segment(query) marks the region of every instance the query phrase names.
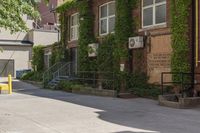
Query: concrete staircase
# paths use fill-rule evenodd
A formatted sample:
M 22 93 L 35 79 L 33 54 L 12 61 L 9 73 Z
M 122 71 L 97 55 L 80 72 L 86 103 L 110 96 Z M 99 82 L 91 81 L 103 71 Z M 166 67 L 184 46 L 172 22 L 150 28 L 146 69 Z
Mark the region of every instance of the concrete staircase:
M 61 62 L 57 63 L 51 67 L 46 71 L 44 72 L 43 79 L 44 88 L 48 87 L 51 88 L 55 88 L 58 84 L 60 81 L 67 80 L 73 80 L 73 71 L 72 66 L 73 66 L 71 62 L 63 63 L 64 62 Z

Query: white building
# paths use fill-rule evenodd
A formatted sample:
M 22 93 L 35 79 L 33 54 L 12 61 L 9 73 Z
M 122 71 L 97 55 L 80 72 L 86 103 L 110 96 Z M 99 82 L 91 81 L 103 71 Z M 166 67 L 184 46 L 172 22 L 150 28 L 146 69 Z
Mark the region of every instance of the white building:
M 55 30 L 45 30 L 44 28 L 38 29 L 34 29 L 33 24 L 34 26 L 34 21 L 29 19 L 25 14 L 23 18 L 26 23 L 28 28 L 31 29 L 29 32 L 19 32 L 12 34 L 11 35 L 10 31 L 4 29 L 0 29 L 0 46 L 3 50 L 3 52 L 0 52 L 0 76 L 6 76 L 11 73 L 15 78 L 17 70 L 18 71 L 27 69 L 31 69 L 32 50 L 33 46 L 40 45 L 48 45 L 53 44 L 53 43 L 58 41 L 58 32 Z

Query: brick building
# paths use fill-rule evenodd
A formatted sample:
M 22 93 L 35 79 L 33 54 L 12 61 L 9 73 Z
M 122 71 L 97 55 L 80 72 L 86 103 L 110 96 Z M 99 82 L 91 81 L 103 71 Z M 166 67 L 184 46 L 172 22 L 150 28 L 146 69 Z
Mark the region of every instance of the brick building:
M 171 71 L 170 66 L 170 57 L 172 50 L 171 46 L 170 19 L 170 12 L 169 14 L 170 6 L 170 0 L 161 0 L 157 2 L 154 0 L 151 1 L 147 0 L 140 2 L 140 6 L 136 9 L 132 11 L 133 18 L 139 18 L 139 25 L 137 30 L 137 34 L 141 36 L 147 36 L 147 40 L 144 47 L 139 49 L 132 49 L 132 54 L 136 51 L 142 51 L 144 56 L 143 61 L 141 65 L 141 69 L 148 74 L 150 83 L 160 83 L 160 76 L 161 72 L 166 71 Z M 91 0 L 91 9 L 93 13 L 94 17 L 94 34 L 97 39 L 101 38 L 110 33 L 114 33 L 115 21 L 115 0 Z M 68 47 L 71 51 L 71 55 L 73 55 L 72 61 L 77 61 L 78 32 L 78 27 L 79 19 L 78 14 L 78 9 L 73 8 L 65 11 L 65 16 L 70 18 L 68 40 Z M 135 60 L 133 56 L 132 63 L 132 67 L 134 67 Z
M 55 14 L 51 11 L 54 10 L 55 10 L 56 7 L 63 3 L 63 0 L 49 0 L 49 1 L 48 5 L 44 0 L 41 0 L 37 5 L 37 7 L 41 17 L 41 20 L 38 22 L 37 23 L 40 27 L 44 27 L 46 24 L 46 28 L 49 25 L 54 25 L 58 23 L 59 23 L 58 20 L 57 14 Z
M 161 84 L 161 72 L 171 72 L 171 56 L 173 52 L 172 46 L 172 42 L 171 21 L 171 11 L 170 13 L 171 0 L 140 0 L 137 8 L 132 11 L 133 19 L 137 19 L 138 23 L 137 28 L 133 31 L 139 36 L 144 37 L 144 47 L 136 49 L 130 49 L 132 57 L 131 63 L 133 71 L 135 68 L 135 66 L 139 65 L 143 72 L 147 73 L 149 79 L 149 83 Z M 115 0 L 90 0 L 91 10 L 93 14 L 94 19 L 93 24 L 94 22 L 93 32 L 96 39 L 98 40 L 106 35 L 114 33 L 115 21 L 115 14 L 116 16 L 115 7 Z M 189 20 L 189 38 L 188 44 L 190 48 L 190 55 L 188 55 L 191 63 L 192 68 L 191 73 L 195 72 L 198 73 L 200 72 L 200 66 L 199 62 L 200 56 L 199 51 L 200 51 L 199 22 L 200 24 L 199 17 L 200 19 L 199 10 L 199 4 L 198 0 L 192 0 L 191 9 L 187 10 L 191 13 Z M 66 10 L 64 14 L 69 19 L 68 28 L 68 33 L 66 38 L 68 38 L 67 43 L 70 50 L 72 56 L 71 61 L 77 62 L 78 37 L 79 35 L 79 12 L 77 8 L 73 7 Z M 135 54 L 138 51 L 142 52 L 143 57 L 142 64 L 137 64 Z M 172 77 L 169 75 L 165 77 L 165 80 L 171 81 Z M 195 77 L 195 81 L 197 81 L 199 77 Z

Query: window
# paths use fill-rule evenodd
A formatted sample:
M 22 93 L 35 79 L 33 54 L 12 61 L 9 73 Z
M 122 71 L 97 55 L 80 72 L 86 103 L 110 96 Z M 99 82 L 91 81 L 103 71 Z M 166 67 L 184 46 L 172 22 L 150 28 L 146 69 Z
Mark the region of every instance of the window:
M 44 59 L 45 67 L 48 68 L 49 68 L 51 64 L 50 61 L 52 53 L 49 51 L 45 51 L 44 55 Z
M 107 3 L 101 6 L 100 5 L 99 12 L 100 10 L 99 15 L 100 19 L 98 20 L 100 21 L 99 24 L 99 31 L 100 35 L 104 35 L 109 33 L 113 33 L 114 32 L 115 22 L 115 2 L 113 1 L 108 3 Z
M 143 0 L 142 7 L 142 27 L 148 27 L 152 26 L 161 25 L 166 23 L 166 0 Z
M 77 13 L 72 15 L 71 14 L 70 21 L 70 41 L 77 40 L 78 40 L 79 32 L 79 14 Z

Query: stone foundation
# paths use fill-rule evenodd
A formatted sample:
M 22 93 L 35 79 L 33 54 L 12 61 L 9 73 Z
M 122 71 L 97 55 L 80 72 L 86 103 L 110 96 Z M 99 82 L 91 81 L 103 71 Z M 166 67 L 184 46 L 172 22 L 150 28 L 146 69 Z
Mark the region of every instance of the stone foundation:
M 160 95 L 159 98 L 159 105 L 168 107 L 182 109 L 189 108 L 193 108 L 200 105 L 200 97 L 190 97 L 182 98 L 181 95 L 177 95 L 171 94 L 173 95 Z

